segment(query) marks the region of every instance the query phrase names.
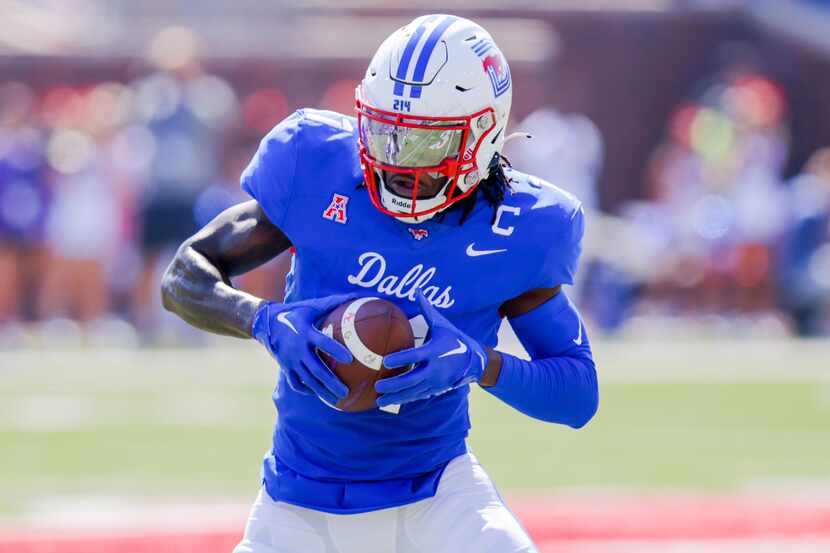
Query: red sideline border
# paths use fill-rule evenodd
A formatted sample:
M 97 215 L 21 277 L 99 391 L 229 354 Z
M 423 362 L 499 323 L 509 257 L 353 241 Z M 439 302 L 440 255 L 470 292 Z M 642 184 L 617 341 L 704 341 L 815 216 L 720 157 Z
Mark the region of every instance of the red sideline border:
M 569 500 L 561 497 L 554 500 L 524 500 L 516 503 L 514 511 L 537 542 L 573 540 L 621 540 L 670 541 L 683 540 L 780 539 L 811 537 L 830 537 L 830 499 L 820 502 L 813 500 L 796 500 L 765 496 L 715 496 L 697 495 L 618 497 L 604 495 L 594 498 L 582 496 Z
M 691 496 L 618 497 L 605 495 L 593 497 L 581 495 L 577 497 L 559 497 L 548 500 L 517 500 L 508 502 L 537 543 L 589 540 L 598 541 L 634 540 L 655 542 L 684 540 L 701 541 L 764 539 L 830 538 L 830 502 L 800 501 L 763 497 Z M 228 529 L 188 532 L 134 531 L 73 534 L 59 534 L 36 531 L 0 530 L 0 553 L 229 553 L 239 540 L 244 524 L 240 521 Z

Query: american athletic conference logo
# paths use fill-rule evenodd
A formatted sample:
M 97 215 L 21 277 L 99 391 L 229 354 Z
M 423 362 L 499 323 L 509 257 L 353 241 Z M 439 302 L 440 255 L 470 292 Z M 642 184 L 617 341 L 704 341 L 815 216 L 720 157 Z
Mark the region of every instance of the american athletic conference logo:
M 331 201 L 328 206 L 324 211 L 322 215 L 323 218 L 334 221 L 338 223 L 345 224 L 348 220 L 346 211 L 349 197 L 341 194 L 334 193 Z
M 501 54 L 489 38 L 482 38 L 475 43 L 472 47 L 473 51 L 482 59 L 483 70 L 489 75 L 495 98 L 509 90 L 511 82 L 509 67 Z

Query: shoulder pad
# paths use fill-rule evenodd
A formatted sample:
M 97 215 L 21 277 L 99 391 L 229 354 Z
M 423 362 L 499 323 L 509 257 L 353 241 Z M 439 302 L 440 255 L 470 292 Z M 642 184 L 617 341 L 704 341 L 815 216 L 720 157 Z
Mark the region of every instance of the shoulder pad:
M 507 194 L 524 195 L 528 197 L 518 199 L 532 210 L 547 208 L 553 208 L 570 220 L 574 213 L 582 208 L 581 202 L 575 196 L 564 190 L 540 178 L 511 169 L 506 169 L 505 173 L 508 179 L 510 192 Z
M 581 203 L 575 196 L 539 178 L 510 169 L 505 171 L 509 184 L 509 190 L 505 197 L 504 204 L 520 208 L 522 214 L 520 218 L 524 230 L 523 235 L 532 239 L 534 253 L 541 262 L 540 272 L 532 287 L 548 287 L 563 284 L 572 284 L 581 250 L 581 242 L 584 231 L 584 213 Z
M 356 121 L 354 117 L 350 117 L 333 111 L 308 108 L 300 110 L 303 113 L 305 121 L 312 126 L 320 126 L 327 127 L 335 131 L 345 131 L 350 133 L 354 131 Z

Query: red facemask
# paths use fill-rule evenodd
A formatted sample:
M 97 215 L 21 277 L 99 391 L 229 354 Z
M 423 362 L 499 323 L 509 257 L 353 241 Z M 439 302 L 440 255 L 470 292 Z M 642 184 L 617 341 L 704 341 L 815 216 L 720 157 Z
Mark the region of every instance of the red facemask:
M 377 109 L 363 102 L 358 87 L 356 104 L 360 161 L 371 200 L 377 209 L 388 215 L 401 218 L 420 217 L 442 210 L 470 195 L 475 189 L 481 178 L 475 162 L 479 146 L 495 126 L 495 114 L 493 108 L 487 108 L 471 115 L 454 117 L 438 117 L 414 116 Z M 380 174 L 405 176 L 411 187 L 406 197 L 386 186 L 398 211 L 387 208 L 381 200 Z M 427 173 L 432 183 L 441 176 L 447 180 L 436 190 L 424 194 L 430 187 L 425 186 Z M 477 122 L 481 134 L 471 143 L 473 121 Z M 442 195 L 444 199 L 436 204 L 435 199 Z M 489 118 L 481 117 L 489 113 Z

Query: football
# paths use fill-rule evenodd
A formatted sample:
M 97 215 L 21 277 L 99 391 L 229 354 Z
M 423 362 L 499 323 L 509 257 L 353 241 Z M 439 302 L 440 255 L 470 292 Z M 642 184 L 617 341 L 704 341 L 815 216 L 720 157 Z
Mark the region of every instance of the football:
M 412 328 L 405 313 L 393 303 L 376 297 L 363 297 L 344 303 L 326 316 L 320 327 L 321 331 L 343 344 L 350 350 L 354 357 L 353 362 L 346 364 L 340 363 L 321 351 L 321 358 L 349 389 L 349 395 L 336 404 L 336 408 L 348 412 L 365 411 L 378 408 L 375 402 L 378 396 L 374 388 L 375 380 L 403 373 L 408 368 L 387 369 L 382 366 L 383 357 L 390 353 L 413 347 L 415 343 Z

